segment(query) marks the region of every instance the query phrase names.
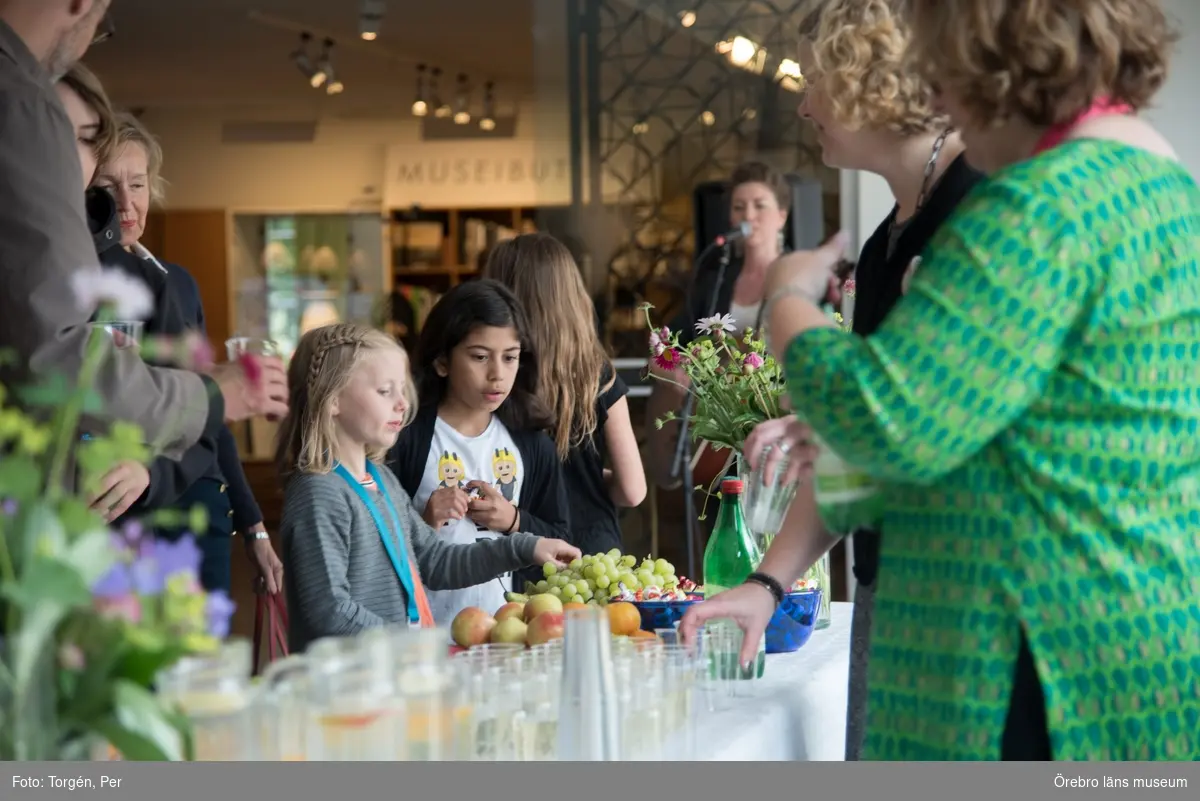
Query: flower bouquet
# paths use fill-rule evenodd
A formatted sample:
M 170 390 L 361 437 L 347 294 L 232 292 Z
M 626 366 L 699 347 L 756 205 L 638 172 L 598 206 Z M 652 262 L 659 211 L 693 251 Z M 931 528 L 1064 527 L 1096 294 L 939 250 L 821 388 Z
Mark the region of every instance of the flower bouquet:
M 192 755 L 189 722 L 153 694 L 154 676 L 184 656 L 214 648 L 227 633 L 232 604 L 227 597 L 202 593 L 197 580 L 199 553 L 191 539 L 160 543 L 133 524 L 115 534 L 91 503 L 101 480 L 119 461 L 147 461 L 151 456 L 137 427 L 116 422 L 105 435 L 80 440 L 79 427 L 81 416 L 99 407 L 91 388 L 99 366 L 115 344 L 102 322 L 132 319 L 148 306 L 148 289 L 108 275 L 88 273 L 74 291 L 81 304 L 100 307 L 79 375 L 72 381 L 61 377 L 21 390 L 21 409 L 7 403 L 7 390 L 0 385 L 0 481 L 0 740 L 0 760 L 84 760 L 104 756 L 108 749 L 129 760 L 181 760 Z M 205 528 L 203 511 L 183 516 L 195 531 Z M 161 342 L 156 358 L 184 350 L 178 343 Z M 145 350 L 155 344 L 137 343 Z
M 691 438 L 731 452 L 725 464 L 709 487 L 696 487 L 709 493 L 741 453 L 747 436 L 760 423 L 783 416 L 782 400 L 785 386 L 781 367 L 767 351 L 766 343 L 753 329 L 746 329 L 738 338 L 730 315 L 718 315 L 701 319 L 695 324 L 697 337 L 686 345 L 680 345 L 679 334 L 664 327 L 655 328 L 650 320 L 651 305 L 642 306 L 650 331 L 651 361 L 665 371 L 682 370 L 688 379 L 686 390 L 695 397 L 689 424 Z M 673 412 L 655 421 L 657 428 L 678 417 Z M 656 375 L 658 379 L 675 383 L 673 379 Z

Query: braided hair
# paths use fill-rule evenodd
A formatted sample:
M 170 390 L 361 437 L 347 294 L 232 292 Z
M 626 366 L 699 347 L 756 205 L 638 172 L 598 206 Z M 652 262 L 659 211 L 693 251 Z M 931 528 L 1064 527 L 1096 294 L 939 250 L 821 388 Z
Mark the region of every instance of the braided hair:
M 345 387 L 364 352 L 386 348 L 403 350 L 393 338 L 381 331 L 356 324 L 339 323 L 314 329 L 302 337 L 288 367 L 289 411 L 280 427 L 276 447 L 276 466 L 284 483 L 294 473 L 328 473 L 333 467 L 334 420 L 331 411 L 331 403 Z M 406 424 L 416 412 L 415 388 L 407 375 L 404 390 L 409 399 Z M 384 453 L 368 452 L 368 459 L 379 461 Z

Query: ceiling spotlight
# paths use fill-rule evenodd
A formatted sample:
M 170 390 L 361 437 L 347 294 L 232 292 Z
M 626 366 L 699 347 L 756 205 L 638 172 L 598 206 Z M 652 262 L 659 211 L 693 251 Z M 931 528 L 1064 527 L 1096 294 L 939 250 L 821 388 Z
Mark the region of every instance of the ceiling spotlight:
M 454 115 L 454 122 L 459 125 L 465 125 L 469 123 L 471 119 L 469 111 L 469 92 L 468 79 L 466 74 L 460 73 L 457 79 L 458 88 L 456 98 L 456 109 Z
M 438 79 L 442 72 L 440 68 L 435 67 L 431 72 L 431 76 L 429 84 L 429 104 L 434 110 L 435 116 L 439 118 L 445 118 L 450 116 L 452 112 L 450 105 L 442 100 L 438 88 Z
M 302 33 L 300 37 L 300 47 L 291 54 L 290 57 L 302 74 L 311 81 L 316 73 L 316 69 L 313 64 L 310 56 L 308 52 L 308 46 L 311 41 L 311 35 L 307 33 Z
M 711 110 L 704 110 L 700 116 L 700 119 L 703 125 L 710 127 L 714 125 L 716 120 L 715 115 Z
M 319 88 L 332 78 L 333 71 L 331 60 L 331 55 L 334 44 L 332 39 L 326 38 L 324 41 L 324 47 L 320 58 L 317 64 L 316 70 L 309 80 L 313 88 Z
M 417 87 L 414 101 L 412 105 L 412 112 L 414 116 L 423 117 L 428 114 L 428 104 L 425 98 L 425 84 L 426 64 L 418 64 L 417 69 Z
M 344 84 L 337 78 L 333 77 L 331 73 L 329 82 L 326 87 L 327 94 L 332 95 L 341 94 L 344 90 Z
M 494 82 L 489 81 L 485 83 L 483 103 L 483 114 L 480 120 L 480 129 L 486 131 L 491 131 L 495 129 L 496 125 L 494 114 Z
M 385 6 L 384 0 L 362 0 L 360 5 L 359 26 L 360 38 L 365 41 L 375 41 L 379 35 L 384 14 Z
M 695 11 L 690 10 L 686 10 L 679 13 L 679 20 L 682 27 L 689 28 L 695 24 L 697 18 Z

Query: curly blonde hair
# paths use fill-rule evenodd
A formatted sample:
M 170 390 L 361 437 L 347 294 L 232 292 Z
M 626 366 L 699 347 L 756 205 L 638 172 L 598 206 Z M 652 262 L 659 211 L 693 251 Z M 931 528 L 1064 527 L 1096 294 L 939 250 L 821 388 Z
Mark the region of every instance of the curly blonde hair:
M 1170 49 L 1179 36 L 1172 28 L 1158 0 L 1009 0 L 1001 4 L 990 0 L 909 0 L 914 33 L 910 54 L 915 71 L 953 90 L 978 124 L 991 127 L 1017 116 L 1036 126 L 1051 126 L 1069 121 L 1101 97 L 1143 109 L 1166 80 Z
M 891 131 L 908 137 L 945 128 L 946 119 L 935 112 L 931 88 L 924 78 L 909 67 L 906 58 L 910 37 L 910 28 L 905 12 L 906 0 L 813 0 L 803 12 L 799 36 L 813 44 L 813 63 L 803 66 L 810 82 L 819 77 L 836 121 L 850 130 L 870 129 Z
M 311 330 L 300 339 L 288 368 L 289 410 L 280 427 L 276 447 L 276 466 L 284 482 L 295 473 L 329 473 L 333 468 L 333 446 L 335 439 L 335 424 L 331 410 L 332 400 L 345 389 L 356 366 L 366 351 L 394 348 L 407 358 L 407 354 L 397 341 L 381 331 L 360 325 L 339 323 Z M 417 413 L 417 397 L 410 370 L 406 369 L 403 391 L 408 406 L 403 423 L 407 426 Z M 380 462 L 386 454 L 379 450 L 371 450 L 366 454 L 371 461 Z

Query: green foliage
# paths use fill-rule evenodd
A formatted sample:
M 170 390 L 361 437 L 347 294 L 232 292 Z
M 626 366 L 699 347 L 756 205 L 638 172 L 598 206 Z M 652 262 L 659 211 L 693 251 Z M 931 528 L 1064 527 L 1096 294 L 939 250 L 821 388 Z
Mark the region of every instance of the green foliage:
M 90 340 L 83 370 L 74 383 L 59 376 L 18 392 L 22 409 L 9 405 L 7 389 L 0 385 L 0 497 L 0 636 L 0 760 L 88 759 L 97 743 L 109 743 L 126 759 L 187 759 L 192 753 L 188 723 L 151 693 L 155 675 L 185 656 L 217 645 L 195 621 L 204 617 L 205 596 L 190 584 L 169 586 L 160 603 L 145 605 L 138 620 L 123 619 L 98 605 L 93 589 L 123 557 L 104 518 L 89 506 L 90 490 L 118 463 L 131 460 L 146 463 L 152 456 L 137 425 L 115 423 L 105 434 L 80 442 L 79 423 L 83 413 L 98 408 L 90 380 L 108 351 L 98 331 Z M 204 512 L 183 518 L 185 522 L 206 524 Z
M 785 386 L 782 368 L 768 352 L 764 341 L 751 329 L 746 329 L 738 339 L 733 333 L 725 315 L 697 321 L 699 334 L 690 344 L 680 345 L 678 333 L 664 328 L 655 329 L 649 315 L 652 306 L 643 307 L 651 334 L 651 359 L 661 368 L 668 369 L 674 365 L 687 376 L 687 388 L 695 397 L 689 425 L 692 438 L 740 452 L 748 435 L 760 423 L 783 416 L 782 402 Z M 672 413 L 656 421 L 657 427 L 677 417 Z M 656 375 L 658 379 L 674 382 L 673 378 Z

